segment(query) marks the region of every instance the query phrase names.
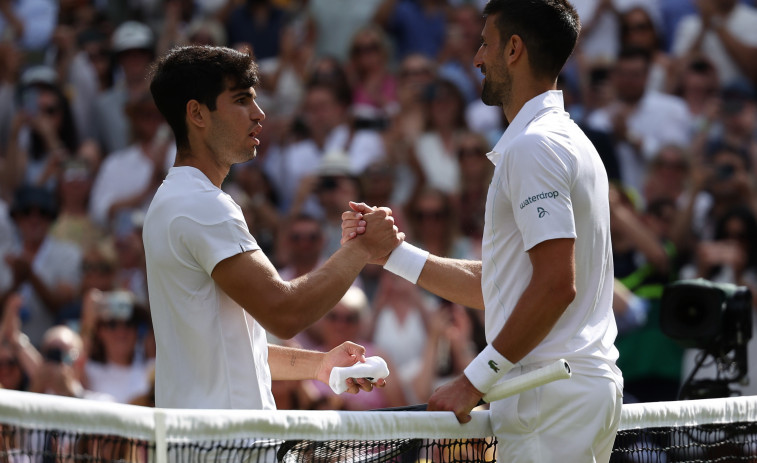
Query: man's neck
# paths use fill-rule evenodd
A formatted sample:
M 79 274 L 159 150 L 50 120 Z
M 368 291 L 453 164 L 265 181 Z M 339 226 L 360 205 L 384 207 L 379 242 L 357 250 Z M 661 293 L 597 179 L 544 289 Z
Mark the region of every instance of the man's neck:
M 508 122 L 511 123 L 526 103 L 535 97 L 548 91 L 557 89 L 555 83 L 550 84 L 534 81 L 518 86 L 514 84 L 511 92 L 512 98 L 508 105 L 504 106 L 503 107 L 504 114 Z
M 184 166 L 193 167 L 201 171 L 214 185 L 220 189 L 223 181 L 227 176 L 230 170 L 230 167 L 222 165 L 208 157 L 202 157 L 193 155 L 189 150 L 181 150 L 177 155 L 174 167 L 180 167 Z

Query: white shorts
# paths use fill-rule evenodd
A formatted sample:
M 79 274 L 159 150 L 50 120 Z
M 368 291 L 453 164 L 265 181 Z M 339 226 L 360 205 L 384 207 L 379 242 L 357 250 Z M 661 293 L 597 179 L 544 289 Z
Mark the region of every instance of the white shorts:
M 498 440 L 498 460 L 510 463 L 579 462 L 609 462 L 621 414 L 622 392 L 611 378 L 579 375 L 574 373 L 571 379 L 556 381 L 491 404 L 491 417 L 493 430 Z

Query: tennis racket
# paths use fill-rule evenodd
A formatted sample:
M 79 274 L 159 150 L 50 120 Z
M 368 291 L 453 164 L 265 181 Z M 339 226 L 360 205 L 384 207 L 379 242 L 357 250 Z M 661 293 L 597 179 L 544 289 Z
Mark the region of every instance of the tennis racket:
M 362 463 L 385 462 L 395 458 L 402 454 L 419 448 L 423 443 L 423 439 L 407 438 L 399 438 L 391 440 L 371 441 L 335 440 L 328 441 L 300 440 L 284 441 L 276 455 L 280 463 L 308 462 L 315 463 L 335 462 L 348 463 Z M 479 405 L 503 399 L 550 382 L 571 377 L 570 365 L 566 360 L 560 359 L 542 368 L 528 372 L 495 385 L 483 398 Z M 374 411 L 426 411 L 427 403 L 409 406 L 379 409 Z

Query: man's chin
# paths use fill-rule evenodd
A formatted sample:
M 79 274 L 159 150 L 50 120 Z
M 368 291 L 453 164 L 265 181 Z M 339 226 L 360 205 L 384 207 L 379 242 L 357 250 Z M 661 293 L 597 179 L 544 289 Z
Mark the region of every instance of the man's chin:
M 502 107 L 503 105 L 501 99 L 496 98 L 489 95 L 483 94 L 482 93 L 481 99 L 484 104 L 488 106 L 495 106 Z
M 490 85 L 487 85 L 487 82 L 485 82 L 482 91 L 481 98 L 482 102 L 488 106 L 502 106 L 502 99 L 493 91 Z

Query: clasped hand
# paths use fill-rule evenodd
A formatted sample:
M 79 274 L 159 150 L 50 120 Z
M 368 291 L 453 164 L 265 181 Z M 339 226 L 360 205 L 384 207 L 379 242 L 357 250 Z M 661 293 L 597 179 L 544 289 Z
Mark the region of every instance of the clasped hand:
M 341 244 L 344 245 L 360 234 L 360 239 L 355 241 L 366 249 L 370 255 L 370 262 L 376 264 L 383 265 L 391 252 L 395 248 L 405 239 L 404 233 L 400 232 L 394 222 L 391 209 L 384 207 L 372 207 L 362 203 L 349 202 L 351 210 L 342 213 L 342 233 Z

